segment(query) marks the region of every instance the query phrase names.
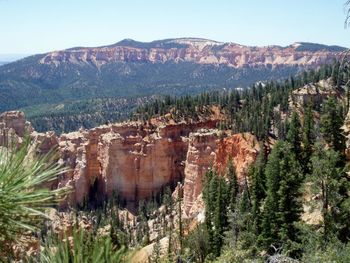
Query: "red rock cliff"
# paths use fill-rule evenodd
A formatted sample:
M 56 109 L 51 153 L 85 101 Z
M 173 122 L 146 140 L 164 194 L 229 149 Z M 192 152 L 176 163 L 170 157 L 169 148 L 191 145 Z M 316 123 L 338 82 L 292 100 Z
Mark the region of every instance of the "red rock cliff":
M 174 124 L 163 124 L 159 126 L 144 126 L 137 123 L 115 124 L 84 131 L 75 132 L 61 135 L 59 139 L 60 162 L 70 167 L 71 171 L 65 174 L 60 180 L 58 186 L 71 185 L 75 190 L 68 200 L 72 203 L 82 203 L 89 195 L 95 195 L 97 190 L 99 196 L 112 195 L 114 191 L 131 206 L 136 205 L 139 200 L 150 197 L 159 192 L 165 185 L 174 185 L 182 179 L 184 174 L 184 164 L 188 147 L 188 135 L 192 132 L 202 128 L 212 128 L 216 126 L 216 121 L 205 121 L 191 124 L 182 123 Z
M 180 181 L 184 181 L 183 189 L 185 212 L 189 215 L 193 215 L 202 209 L 200 198 L 203 180 L 206 171 L 213 165 L 222 174 L 227 164 L 228 156 L 232 156 L 240 180 L 246 174 L 247 168 L 254 160 L 259 149 L 255 137 L 249 134 L 239 134 L 228 136 L 222 131 L 215 130 L 217 120 L 209 120 L 192 123 L 154 122 L 153 124 L 143 125 L 139 123 L 127 123 L 102 126 L 89 130 L 82 130 L 62 135 L 58 138 L 52 131 L 44 134 L 34 132 L 25 121 L 23 113 L 17 112 L 1 114 L 0 132 L 10 131 L 19 141 L 27 129 L 35 144 L 39 153 L 45 153 L 54 148 L 58 148 L 59 154 L 59 163 L 70 168 L 70 171 L 59 178 L 56 187 L 72 186 L 74 191 L 68 198 L 67 203 L 73 204 L 82 204 L 85 199 L 110 196 L 115 192 L 130 206 L 134 208 L 139 200 L 151 197 L 167 185 L 175 186 Z M 4 144 L 4 140 L 0 141 L 0 146 Z
M 231 156 L 237 175 L 239 182 L 243 183 L 249 167 L 255 160 L 259 151 L 259 145 L 256 137 L 248 133 L 240 134 L 236 134 L 220 139 L 219 131 L 215 130 L 211 130 L 211 131 L 191 133 L 189 139 L 189 146 L 186 161 L 184 187 L 184 209 L 187 216 L 192 217 L 201 212 L 203 207 L 201 193 L 203 187 L 204 177 L 207 170 L 213 167 L 223 176 L 227 166 L 227 162 Z

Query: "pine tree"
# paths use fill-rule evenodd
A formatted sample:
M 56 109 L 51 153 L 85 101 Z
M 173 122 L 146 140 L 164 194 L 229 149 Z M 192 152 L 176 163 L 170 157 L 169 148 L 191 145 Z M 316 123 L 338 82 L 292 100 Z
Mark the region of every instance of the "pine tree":
M 343 117 L 342 110 L 341 106 L 337 105 L 336 101 L 333 97 L 329 97 L 324 103 L 322 109 L 322 113 L 320 125 L 320 129 L 323 137 L 328 144 L 335 150 L 343 153 L 345 149 L 345 139 L 341 132 L 341 128 L 344 122 Z
M 304 111 L 305 113 L 303 125 L 303 134 L 302 141 L 303 145 L 302 158 L 302 162 L 304 173 L 305 174 L 309 173 L 309 164 L 312 153 L 314 142 L 315 144 L 314 118 L 313 120 L 312 106 L 310 103 Z
M 216 177 L 213 171 L 214 170 L 208 170 L 210 171 L 206 172 L 205 179 L 206 180 L 204 184 L 203 191 L 203 198 L 205 205 L 205 223 L 208 234 L 208 241 L 210 245 L 210 248 L 212 248 L 213 242 L 213 227 L 212 223 L 213 219 L 214 203 L 214 199 L 213 199 L 215 192 L 217 188 L 216 181 Z
M 147 214 L 145 202 L 143 200 L 139 202 L 138 213 L 140 220 L 139 225 L 138 223 L 137 237 L 138 242 L 142 243 L 144 245 L 148 245 L 150 241 L 150 231 L 147 219 Z
M 252 208 L 251 203 L 249 196 L 249 190 L 247 185 L 245 185 L 242 191 L 238 196 L 235 209 L 233 211 L 229 211 L 228 216 L 228 229 L 225 233 L 225 242 L 227 246 L 231 249 L 243 251 L 247 255 L 251 255 L 255 254 L 256 250 L 256 236 L 254 232 L 252 212 L 251 209 Z
M 302 208 L 300 200 L 301 168 L 293 153 L 289 144 L 282 141 L 277 141 L 269 157 L 265 170 L 267 193 L 263 216 L 261 240 L 264 247 L 268 249 L 272 244 L 276 247 L 284 246 L 289 250 L 291 242 L 298 240 L 297 231 L 295 224 L 299 219 Z
M 225 180 L 221 177 L 215 176 L 217 181 L 217 188 L 215 201 L 215 205 L 213 223 L 214 228 L 213 235 L 213 251 L 215 256 L 219 256 L 221 251 L 221 248 L 223 244 L 223 236 L 225 228 L 227 224 L 227 213 L 226 209 L 227 201 L 227 191 L 226 184 Z
M 289 124 L 289 128 L 287 133 L 286 140 L 290 143 L 291 147 L 291 149 L 296 156 L 300 156 L 301 154 L 301 140 L 302 142 L 301 133 L 301 126 L 299 117 L 297 113 L 293 111 L 292 115 L 291 120 Z M 301 160 L 302 159 L 298 160 L 301 161 Z
M 162 262 L 161 261 L 161 248 L 160 239 L 158 235 L 156 241 L 153 246 L 153 250 L 152 254 L 149 259 L 149 262 L 156 263 Z
M 229 205 L 229 209 L 232 211 L 234 211 L 238 194 L 239 192 L 239 186 L 237 177 L 233 163 L 232 157 L 230 156 L 228 160 L 227 167 L 226 177 L 229 179 L 228 192 Z
M 314 153 L 311 159 L 312 167 L 312 171 L 310 179 L 312 189 L 314 194 L 320 195 L 319 199 L 313 201 L 319 202 L 321 206 L 323 229 L 323 239 L 325 243 L 332 238 L 331 233 L 337 233 L 336 224 L 337 216 L 341 214 L 341 204 L 344 197 L 341 193 L 342 186 L 346 185 L 347 181 L 344 177 L 341 167 L 338 167 L 339 161 L 339 153 L 338 153 L 332 149 L 325 150 L 325 145 L 318 144 Z
M 179 236 L 178 234 L 179 246 L 179 252 L 181 256 L 183 253 L 183 234 L 184 236 L 183 229 L 183 225 L 182 210 L 182 206 L 181 208 L 182 202 L 182 192 L 180 191 L 177 199 L 178 211 L 177 210 L 178 216 L 178 225 L 179 231 L 178 229 Z
M 205 206 L 205 223 L 208 235 L 209 251 L 214 255 L 219 257 L 223 243 L 224 232 L 225 232 L 227 225 L 227 209 L 229 204 L 229 200 L 230 194 L 228 190 L 228 186 L 224 178 L 217 175 L 214 171 L 211 170 L 207 172 L 206 177 L 207 180 L 204 187 L 203 195 Z
M 256 161 L 249 171 L 249 175 L 251 182 L 251 196 L 252 210 L 253 224 L 254 230 L 256 235 L 259 235 L 261 230 L 262 204 L 266 196 L 266 189 L 265 168 L 266 162 L 265 157 L 265 153 L 263 143 L 260 146 L 260 151 Z
M 249 197 L 249 190 L 247 184 L 244 188 L 239 201 L 238 214 L 238 232 L 239 236 L 238 241 L 239 239 L 240 248 L 245 250 L 249 249 L 253 246 L 256 241 L 256 237 L 254 233 L 254 228 L 252 222 L 251 203 Z

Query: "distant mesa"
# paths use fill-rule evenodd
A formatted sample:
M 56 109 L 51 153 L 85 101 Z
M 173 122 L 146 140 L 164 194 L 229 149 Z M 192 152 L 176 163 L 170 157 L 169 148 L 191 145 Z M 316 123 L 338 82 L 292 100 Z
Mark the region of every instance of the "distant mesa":
M 112 45 L 97 47 L 78 47 L 31 56 L 11 63 L 0 66 L 0 111 L 29 107 L 37 107 L 42 104 L 49 105 L 66 101 L 71 102 L 99 98 L 131 98 L 146 96 L 151 96 L 155 94 L 184 95 L 196 94 L 206 91 L 240 88 L 244 88 L 257 82 L 287 78 L 308 69 L 331 63 L 342 55 L 346 48 L 337 46 L 330 46 L 319 44 L 299 42 L 283 47 L 274 45 L 261 47 L 246 46 L 235 43 L 227 43 L 199 38 L 175 38 L 145 42 L 141 42 L 130 39 L 125 39 Z
M 330 46 L 312 43 L 298 42 L 285 47 L 275 45 L 263 47 L 253 47 L 245 46 L 234 43 L 224 43 L 206 39 L 196 38 L 178 38 L 176 39 L 168 39 L 149 42 L 140 42 L 130 39 L 125 39 L 112 45 L 99 47 L 80 47 L 47 53 L 38 62 L 42 64 L 52 64 L 56 65 L 63 63 L 82 64 L 80 63 L 92 64 L 97 67 L 110 63 L 119 62 L 144 62 L 157 63 L 176 62 L 174 63 L 186 62 L 198 64 L 223 65 L 230 67 L 239 68 L 247 66 L 282 65 L 291 65 L 318 66 L 323 63 L 327 63 L 339 53 L 347 49 L 339 46 Z

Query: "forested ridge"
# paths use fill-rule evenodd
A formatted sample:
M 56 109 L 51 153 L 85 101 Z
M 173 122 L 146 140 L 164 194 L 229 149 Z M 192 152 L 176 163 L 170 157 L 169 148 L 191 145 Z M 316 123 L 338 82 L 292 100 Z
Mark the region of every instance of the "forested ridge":
M 100 98 L 77 101 L 70 101 L 54 104 L 42 104 L 21 109 L 26 113 L 26 116 L 36 130 L 40 132 L 54 131 L 58 134 L 65 132 L 69 132 L 78 130 L 82 127 L 86 129 L 90 129 L 102 125 L 115 122 L 127 121 L 130 117 L 130 114 L 140 105 L 153 100 L 156 96 L 151 96 L 149 97 L 125 98 Z
M 271 136 L 285 137 L 287 123 L 282 120 L 284 115 L 289 114 L 290 108 L 290 97 L 292 91 L 305 85 L 311 83 L 316 83 L 321 80 L 331 78 L 335 87 L 345 84 L 345 76 L 339 78 L 339 63 L 332 65 L 326 65 L 317 70 L 306 71 L 299 75 L 291 77 L 283 81 L 272 81 L 264 83 L 258 83 L 245 90 L 232 90 L 224 92 L 217 91 L 208 93 L 203 93 L 199 95 L 178 97 L 166 96 L 140 106 L 136 109 L 133 118 L 144 121 L 170 113 L 170 118 L 179 121 L 184 120 L 195 121 L 202 117 L 207 117 L 211 114 L 211 110 L 210 106 L 217 105 L 225 117 L 219 128 L 224 129 L 232 129 L 233 133 L 244 132 L 250 132 L 256 135 L 260 139 L 265 139 Z M 310 105 L 314 109 L 319 109 L 320 105 Z
M 321 79 L 325 79 L 333 75 L 331 66 L 323 66 L 319 71 L 312 70 L 303 72 L 284 81 L 271 81 L 259 82 L 245 89 L 224 89 L 192 95 L 177 96 L 163 95 L 140 97 L 110 98 L 101 98 L 74 100 L 69 100 L 58 103 L 51 103 L 34 105 L 21 108 L 36 130 L 42 132 L 50 130 L 60 133 L 75 131 L 82 127 L 88 129 L 104 124 L 132 119 L 146 120 L 152 117 L 160 116 L 171 111 L 171 117 L 175 120 L 190 118 L 194 120 L 209 113 L 208 105 L 218 105 L 229 117 L 222 127 L 233 127 L 235 132 L 252 129 L 259 138 L 267 135 L 267 123 L 273 120 L 280 130 L 280 117 L 272 108 L 278 105 L 282 108 L 278 112 L 286 112 L 288 105 L 288 97 L 290 91 L 311 82 L 316 82 Z M 272 98 L 265 96 L 267 94 L 272 94 Z M 197 91 L 188 93 L 199 93 Z M 333 73 L 335 79 L 336 72 Z M 263 118 L 259 113 L 259 112 L 263 114 Z
M 350 258 L 350 247 L 348 243 L 350 236 L 350 182 L 345 153 L 345 139 L 342 128 L 349 105 L 348 80 L 347 69 L 336 63 L 331 66 L 325 66 L 317 71 L 310 71 L 282 82 L 261 83 L 243 91 L 216 92 L 178 98 L 168 96 L 163 99 L 158 99 L 137 109 L 135 117 L 146 122 L 150 118 L 170 113 L 170 118 L 177 120 L 195 121 L 206 116 L 210 116 L 211 105 L 218 105 L 225 118 L 217 127 L 224 130 L 231 129 L 234 133 L 251 132 L 257 136 L 261 144 L 261 151 L 254 165 L 250 168 L 247 179 L 244 184 L 239 185 L 231 162 L 229 160 L 226 174 L 223 178 L 213 169 L 207 173 L 203 193 L 205 205 L 205 222 L 188 236 L 188 252 L 199 262 L 256 262 L 267 260 L 296 260 L 304 262 L 348 262 Z M 317 83 L 323 79 L 328 79 L 334 92 L 340 92 L 341 97 L 332 96 L 308 101 L 301 105 L 293 105 L 291 97 L 293 90 L 310 83 Z M 318 221 L 311 224 L 302 219 L 306 208 L 318 214 Z

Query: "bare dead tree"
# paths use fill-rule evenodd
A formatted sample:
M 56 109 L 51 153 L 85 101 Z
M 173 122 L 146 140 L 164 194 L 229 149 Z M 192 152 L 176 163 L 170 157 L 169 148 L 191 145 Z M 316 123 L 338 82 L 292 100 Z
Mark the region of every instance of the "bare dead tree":
M 344 10 L 346 14 L 345 24 L 344 25 L 346 29 L 349 25 L 350 27 L 350 0 L 347 0 L 344 5 Z

